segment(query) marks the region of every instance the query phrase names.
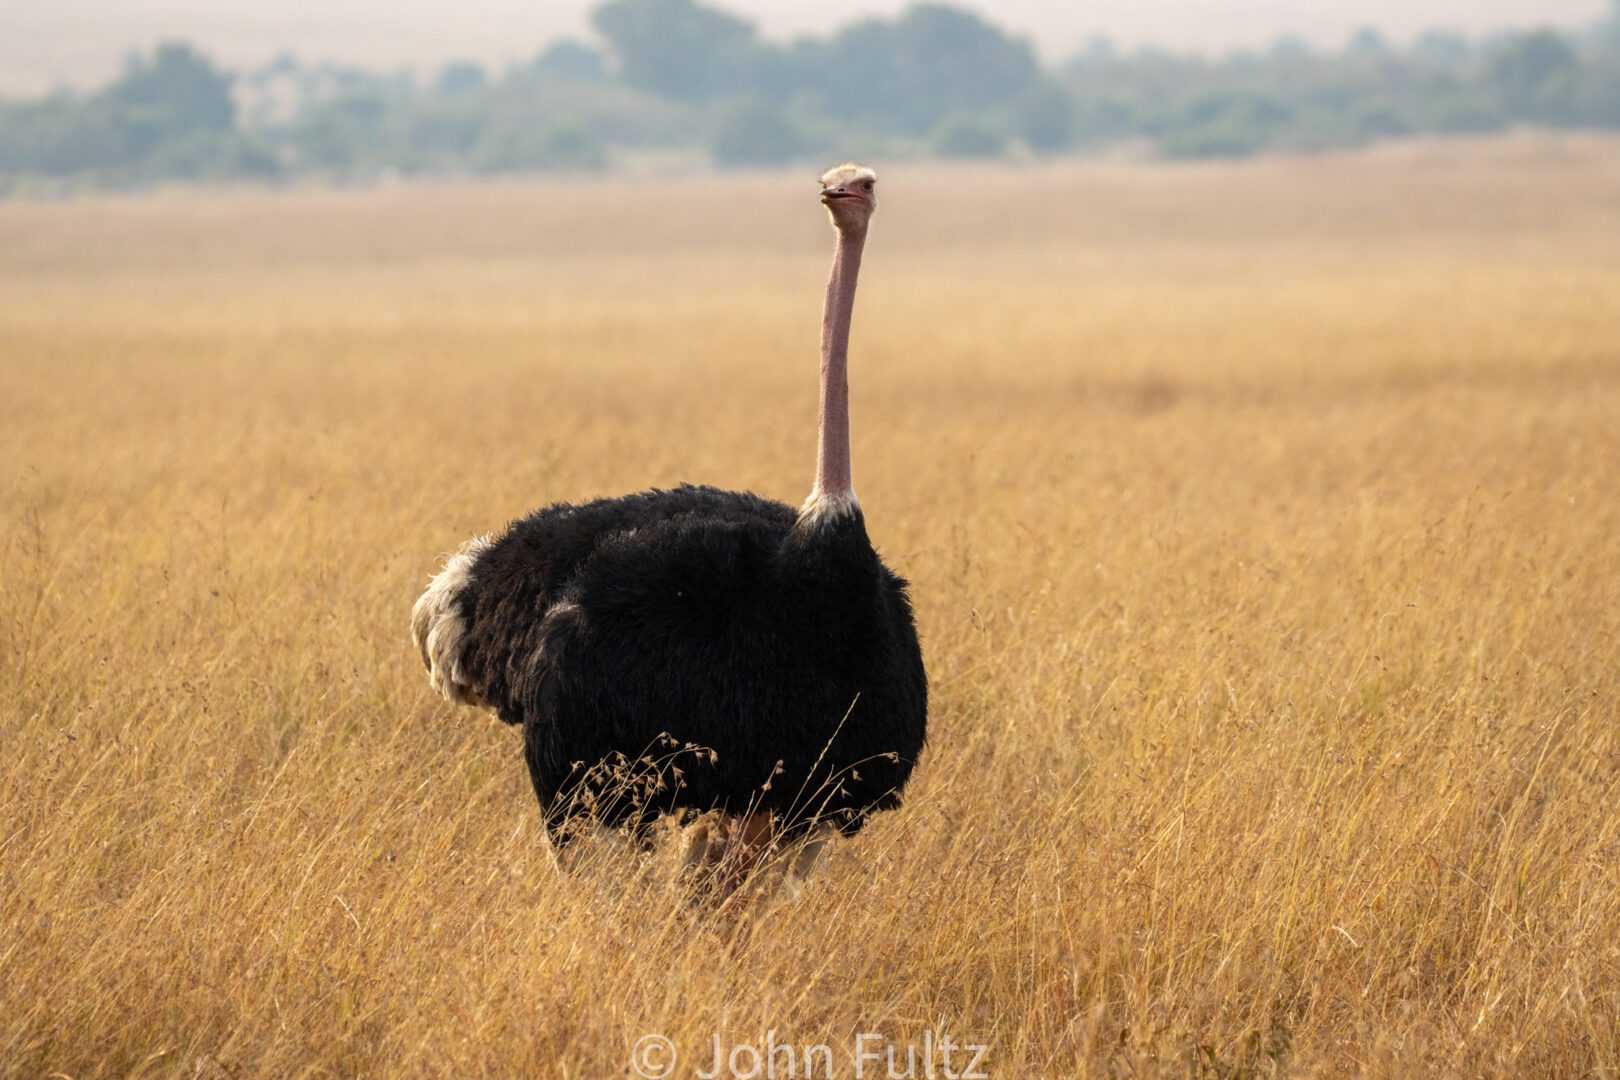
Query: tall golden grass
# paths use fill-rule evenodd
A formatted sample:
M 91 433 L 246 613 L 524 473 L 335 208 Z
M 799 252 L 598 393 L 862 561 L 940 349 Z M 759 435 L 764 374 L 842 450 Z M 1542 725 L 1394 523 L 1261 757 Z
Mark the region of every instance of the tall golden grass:
M 667 1035 L 689 1076 L 713 1044 L 826 1043 L 849 1076 L 860 1032 L 905 1045 L 985 1043 L 991 1076 L 1340 1074 L 1613 1075 L 1620 1066 L 1620 674 L 1620 143 L 1572 138 L 1444 145 L 1225 166 L 891 167 L 868 255 L 852 348 L 856 480 L 879 548 L 914 584 L 933 693 L 931 744 L 901 809 L 840 846 L 801 898 L 727 921 L 692 913 L 669 881 L 672 842 L 641 859 L 603 847 L 576 878 L 559 878 L 546 860 L 515 731 L 434 698 L 407 639 L 408 609 L 442 552 L 535 506 L 692 479 L 798 500 L 813 473 L 817 321 L 830 239 L 809 175 L 425 185 L 367 191 L 197 192 L 0 205 L 0 1064 L 13 1075 L 630 1077 L 637 1038 Z

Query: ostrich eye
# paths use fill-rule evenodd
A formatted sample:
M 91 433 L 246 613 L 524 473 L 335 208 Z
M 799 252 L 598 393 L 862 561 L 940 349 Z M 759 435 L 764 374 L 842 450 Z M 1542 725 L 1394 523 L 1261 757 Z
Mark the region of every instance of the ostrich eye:
M 864 189 L 868 192 L 874 191 L 875 186 L 875 181 L 871 180 L 867 180 L 863 182 Z

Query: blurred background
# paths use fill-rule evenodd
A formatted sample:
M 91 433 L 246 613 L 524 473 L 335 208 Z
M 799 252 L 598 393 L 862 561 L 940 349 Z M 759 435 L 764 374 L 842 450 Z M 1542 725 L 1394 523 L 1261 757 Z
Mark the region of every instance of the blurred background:
M 1620 499 L 1620 5 L 1611 0 L 893 0 L 0 0 L 0 507 L 0 1077 L 619 1076 L 645 1032 L 682 1045 L 843 1042 L 849 1032 L 993 1042 L 997 1077 L 1620 1076 Z M 834 850 L 824 876 L 752 923 L 701 925 L 674 884 L 677 844 L 559 882 L 545 853 L 517 730 L 446 706 L 428 685 L 406 624 L 439 555 L 535 506 L 693 481 L 798 501 L 814 476 L 820 312 L 832 239 L 811 176 L 848 156 L 872 159 L 886 186 L 852 344 L 855 471 L 873 542 L 912 583 L 930 675 L 930 747 L 899 811 Z
M 779 0 L 565 0 L 543 4 L 477 0 L 454 4 L 295 0 L 63 1 L 0 6 L 0 192 L 52 193 L 101 188 L 136 189 L 169 180 L 370 181 L 398 176 L 767 167 L 849 156 L 1020 159 L 1076 153 L 1179 159 L 1328 150 L 1421 135 L 1480 134 L 1518 127 L 1620 129 L 1620 0 L 1429 0 L 1425 3 L 1255 0 L 1096 0 L 1090 3 L 784 3 Z

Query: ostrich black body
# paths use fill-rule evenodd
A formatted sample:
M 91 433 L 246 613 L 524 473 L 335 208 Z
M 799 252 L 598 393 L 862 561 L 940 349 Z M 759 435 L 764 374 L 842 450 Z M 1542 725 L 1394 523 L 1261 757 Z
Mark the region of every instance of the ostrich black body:
M 750 494 L 684 486 L 579 504 L 555 504 L 514 523 L 498 538 L 467 551 L 459 574 L 446 569 L 441 619 L 449 619 L 436 650 L 423 646 L 424 660 L 456 669 L 466 700 L 483 704 L 524 730 L 525 755 L 542 811 L 557 840 L 566 841 L 569 821 L 587 815 L 613 825 L 679 811 L 772 812 L 789 835 L 821 820 L 853 835 L 873 812 L 895 807 L 925 741 L 928 687 L 905 581 L 888 569 L 871 546 L 858 505 L 801 519 L 791 507 Z M 623 762 L 662 761 L 662 783 L 625 791 Z M 418 641 L 436 630 L 419 612 Z

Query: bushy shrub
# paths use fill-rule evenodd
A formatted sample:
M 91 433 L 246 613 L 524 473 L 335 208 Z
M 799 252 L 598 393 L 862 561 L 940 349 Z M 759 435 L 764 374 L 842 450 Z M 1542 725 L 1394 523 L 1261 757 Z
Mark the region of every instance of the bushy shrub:
M 784 112 L 764 101 L 755 99 L 744 102 L 727 113 L 711 144 L 711 155 L 718 164 L 729 166 L 763 166 L 784 164 L 805 155 L 808 145 L 805 136 Z
M 982 119 L 959 114 L 945 118 L 935 132 L 932 139 L 933 149 L 941 156 L 955 158 L 989 158 L 1001 155 L 1005 148 L 1006 138 L 998 129 Z

